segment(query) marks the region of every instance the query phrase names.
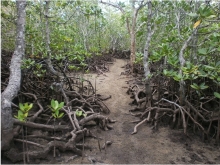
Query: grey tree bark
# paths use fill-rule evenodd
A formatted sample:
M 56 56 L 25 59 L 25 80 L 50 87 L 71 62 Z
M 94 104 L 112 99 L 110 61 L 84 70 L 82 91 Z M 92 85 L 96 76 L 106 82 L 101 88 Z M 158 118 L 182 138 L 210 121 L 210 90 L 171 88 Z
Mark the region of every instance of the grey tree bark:
M 1 95 L 1 139 L 2 137 L 1 144 L 1 150 L 5 150 L 9 149 L 11 141 L 13 138 L 13 119 L 12 115 L 11 102 L 15 97 L 20 89 L 21 79 L 21 62 L 23 55 L 24 57 L 25 49 L 25 21 L 26 13 L 25 9 L 26 5 L 26 0 L 22 1 L 18 0 L 16 1 L 17 13 L 17 20 L 16 39 L 16 43 L 15 50 L 12 57 L 10 67 L 10 74 L 9 81 L 8 85 Z
M 61 76 L 62 74 L 56 71 L 53 67 L 51 60 L 51 56 L 50 41 L 50 36 L 49 21 L 49 6 L 50 0 L 46 0 L 45 3 L 46 1 L 45 12 L 45 21 L 46 19 L 45 23 L 46 37 L 45 36 L 46 47 L 47 53 L 47 57 L 46 61 L 48 69 L 51 73 L 57 76 Z
M 149 105 L 150 103 L 151 98 L 151 94 L 150 79 L 149 78 L 150 72 L 148 60 L 149 56 L 149 48 L 151 39 L 154 32 L 154 29 L 153 32 L 151 27 L 152 13 L 152 6 L 151 1 L 148 1 L 148 19 L 147 28 L 148 34 L 147 39 L 144 50 L 144 56 L 143 61 L 145 77 L 145 86 L 146 100 Z M 149 106 L 151 106 L 150 104 Z
M 180 68 L 184 67 L 184 66 L 186 62 L 184 56 L 184 52 L 187 47 L 189 43 L 193 37 L 197 32 L 197 28 L 195 28 L 192 33 L 190 37 L 189 35 L 189 37 L 184 43 L 180 51 L 179 56 L 180 66 L 179 73 L 181 76 L 181 78 L 183 74 L 182 73 L 182 69 Z M 179 83 L 180 87 L 179 89 L 180 105 L 184 105 L 185 101 L 184 102 L 185 98 L 185 83 L 183 79 L 182 77 Z
M 132 10 L 133 12 L 132 19 L 130 34 L 131 41 L 130 46 L 131 51 L 130 60 L 131 70 L 133 74 L 134 70 L 134 65 L 133 67 L 136 57 L 136 30 L 137 18 L 139 10 L 144 7 L 147 3 L 142 0 L 140 5 L 136 8 L 135 7 L 135 0 L 132 0 Z

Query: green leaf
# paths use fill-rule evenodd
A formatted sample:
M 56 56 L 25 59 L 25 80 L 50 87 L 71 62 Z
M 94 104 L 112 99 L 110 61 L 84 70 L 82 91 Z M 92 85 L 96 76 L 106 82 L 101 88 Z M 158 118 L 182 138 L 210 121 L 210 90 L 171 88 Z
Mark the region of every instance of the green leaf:
M 18 118 L 20 116 L 24 116 L 24 115 L 23 111 L 19 110 L 18 111 Z
M 53 112 L 52 115 L 54 118 L 58 118 L 57 117 Z
M 139 37 L 143 35 L 145 33 L 142 31 L 138 31 L 137 33 L 137 37 Z
M 52 112 L 55 112 L 57 110 L 53 108 L 54 107 L 48 106 L 50 107 Z
M 27 118 L 28 114 L 29 113 L 24 113 L 23 117 L 24 115 L 24 118 Z
M 183 78 L 181 74 L 174 74 L 176 75 L 172 75 L 174 76 L 173 79 L 177 81 L 179 81 Z
M 204 65 L 205 68 L 208 69 L 214 70 L 216 68 L 208 65 Z
M 22 111 L 26 110 L 25 109 L 22 103 L 19 103 L 19 109 Z
M 206 89 L 210 86 L 203 85 L 205 86 L 200 86 L 200 88 L 201 90 Z
M 59 118 L 63 117 L 64 113 L 62 113 L 57 117 Z
M 82 111 L 79 111 L 78 115 L 79 113 L 79 116 L 82 116 Z
M 215 15 L 211 15 L 207 17 L 208 19 L 215 18 L 217 16 Z
M 199 16 L 195 13 L 189 13 L 188 15 L 191 17 L 196 17 Z
M 25 110 L 26 109 L 29 107 L 28 103 L 24 103 Z
M 33 104 L 32 102 L 29 106 L 28 112 L 30 110 L 31 108 L 32 110 Z
M 165 68 L 163 71 L 163 74 L 166 76 L 168 72 Z
M 199 86 L 197 84 L 193 83 L 194 84 L 190 85 L 191 87 L 197 90 L 199 90 Z
M 199 73 L 198 73 L 200 77 L 207 77 L 209 75 L 205 74 L 207 73 L 202 70 L 199 70 Z
M 28 112 L 33 106 L 32 102 L 29 106 L 28 103 L 25 103 L 24 106 L 24 112 Z
M 58 116 L 59 116 L 59 112 L 58 108 L 55 112 L 55 115 Z
M 18 120 L 23 122 L 25 119 L 25 117 L 22 111 L 20 109 L 18 112 L 18 116 L 16 116 L 14 117 L 18 119 Z
M 213 15 L 213 14 L 212 10 L 208 7 L 207 6 L 202 10 L 201 15 L 207 18 L 208 17 L 212 15 Z
M 199 54 L 206 55 L 208 51 L 207 50 L 206 48 L 200 48 L 202 49 L 198 49 Z
M 216 92 L 214 92 L 214 95 L 215 97 L 220 99 L 220 93 Z
M 55 106 L 55 102 L 53 98 L 51 101 L 51 107 L 54 108 Z
M 55 99 L 54 104 L 55 102 L 54 109 L 57 109 L 59 106 L 59 104 L 57 100 L 56 101 Z
M 26 121 L 25 120 L 24 118 L 20 118 L 19 116 L 18 120 L 22 122 Z
M 77 109 L 75 113 L 77 117 L 78 115 L 78 117 L 82 116 L 82 111 L 80 111 Z
M 64 106 L 64 102 L 62 102 L 59 104 L 59 108 L 62 108 Z
M 220 65 L 220 61 L 219 60 L 216 64 L 216 66 L 219 66 Z

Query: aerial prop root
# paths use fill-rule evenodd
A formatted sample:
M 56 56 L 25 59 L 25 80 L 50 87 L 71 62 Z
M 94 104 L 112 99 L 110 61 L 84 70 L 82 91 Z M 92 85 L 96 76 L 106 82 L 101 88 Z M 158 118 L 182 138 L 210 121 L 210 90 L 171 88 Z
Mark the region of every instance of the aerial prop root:
M 46 158 L 49 153 L 49 152 L 53 150 L 54 146 L 56 147 L 56 153 L 60 155 L 60 151 L 64 152 L 67 151 L 71 151 L 76 154 L 80 156 L 82 155 L 82 151 L 78 148 L 82 148 L 82 145 L 83 144 L 75 144 L 78 142 L 82 139 L 83 139 L 84 136 L 87 137 L 89 136 L 94 137 L 93 135 L 88 129 L 84 128 L 84 129 L 77 131 L 71 131 L 69 140 L 67 139 L 60 139 L 56 138 L 55 142 L 51 137 L 50 140 L 47 144 L 42 145 L 36 142 L 28 140 L 29 141 L 26 141 L 29 145 L 34 146 L 38 148 L 38 150 L 34 149 L 34 147 L 32 147 L 29 149 L 28 154 L 30 159 L 41 159 Z M 5 156 L 10 159 L 13 163 L 20 161 L 24 160 L 23 159 L 22 154 L 23 156 L 24 152 L 19 152 L 18 149 L 13 147 L 8 151 L 4 153 L 4 157 Z M 23 141 L 22 139 L 14 139 L 14 141 L 20 142 L 24 142 Z M 37 137 L 32 136 L 31 139 L 37 139 L 40 137 L 36 136 Z M 85 148 L 89 148 L 89 146 L 83 146 Z M 46 138 L 47 139 L 50 137 Z
M 185 108 L 181 106 L 176 103 L 163 98 L 161 100 L 154 104 L 157 105 L 159 102 L 164 101 L 168 102 L 171 104 L 175 104 L 173 105 L 177 108 L 173 109 L 169 108 L 151 107 L 149 107 L 144 111 L 140 117 L 140 118 L 144 120 L 142 120 L 134 127 L 134 131 L 131 133 L 132 135 L 137 133 L 137 129 L 138 127 L 146 122 L 152 121 L 154 124 L 153 129 L 157 129 L 158 120 L 161 116 L 159 115 L 162 114 L 162 116 L 166 114 L 171 114 L 173 117 L 173 122 L 177 121 L 176 120 L 176 115 L 180 112 L 182 120 L 183 130 L 184 130 L 184 134 L 187 134 L 186 129 L 187 131 L 187 127 L 186 116 L 187 116 L 192 120 L 194 124 L 198 126 L 203 133 L 203 135 L 207 134 L 207 132 L 201 124 L 197 122 Z M 143 116 L 148 116 L 147 118 L 143 119 L 145 117 Z M 153 114 L 155 115 L 152 115 Z

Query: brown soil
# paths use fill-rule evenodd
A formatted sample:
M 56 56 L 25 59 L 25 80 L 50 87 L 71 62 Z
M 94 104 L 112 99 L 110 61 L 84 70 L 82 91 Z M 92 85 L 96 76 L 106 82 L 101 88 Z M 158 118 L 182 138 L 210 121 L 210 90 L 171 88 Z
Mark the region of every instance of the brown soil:
M 175 130 L 171 129 L 167 126 L 160 125 L 158 131 L 153 131 L 150 124 L 143 124 L 138 129 L 138 133 L 134 135 L 131 134 L 135 125 L 132 121 L 138 120 L 138 118 L 131 115 L 127 111 L 133 107 L 128 104 L 132 101 L 126 93 L 128 85 L 126 81 L 134 78 L 130 76 L 120 75 L 124 70 L 122 67 L 126 64 L 126 60 L 116 59 L 115 63 L 110 68 L 110 72 L 106 73 L 103 75 L 98 76 L 94 74 L 92 75 L 87 75 L 88 79 L 94 83 L 96 78 L 97 93 L 105 95 L 111 95 L 111 99 L 109 99 L 104 102 L 109 108 L 111 112 L 109 115 L 110 118 L 118 121 L 112 125 L 113 129 L 105 132 L 98 127 L 91 127 L 91 131 L 98 137 L 102 138 L 98 143 L 98 139 L 90 138 L 85 138 L 85 145 L 91 146 L 91 150 L 85 148 L 83 157 L 74 157 L 73 153 L 63 153 L 53 161 L 48 162 L 48 160 L 43 160 L 35 163 L 77 164 L 86 163 L 125 164 L 187 164 L 191 163 L 200 164 L 206 163 L 211 164 L 213 163 L 220 164 L 220 147 L 203 143 L 199 136 L 190 136 L 190 139 L 183 135 L 183 130 Z M 101 148 L 106 141 L 110 141 L 113 143 L 104 149 L 99 150 L 99 142 Z
M 98 140 L 90 138 L 85 139 L 85 144 L 92 146 L 91 150 L 85 149 L 84 158 L 78 157 L 67 162 L 70 155 L 66 155 L 65 158 L 66 162 L 62 161 L 60 162 L 65 163 L 76 164 L 81 163 L 92 163 L 119 164 L 171 164 L 175 163 L 182 164 L 194 163 L 198 164 L 207 163 L 213 163 L 220 164 L 220 148 L 212 145 L 203 143 L 199 137 L 191 136 L 191 140 L 183 135 L 183 130 L 173 130 L 168 127 L 160 126 L 158 131 L 155 132 L 151 130 L 150 124 L 144 124 L 138 128 L 138 133 L 134 135 L 131 135 L 135 124 L 130 122 L 137 120 L 137 118 L 128 114 L 128 110 L 132 108 L 129 104 L 132 101 L 126 93 L 127 87 L 126 81 L 127 81 L 133 78 L 130 76 L 119 75 L 125 70 L 121 67 L 126 64 L 126 60 L 116 59 L 115 63 L 110 68 L 110 72 L 106 73 L 106 76 L 102 75 L 98 76 L 96 80 L 97 84 L 97 93 L 102 94 L 110 95 L 113 97 L 104 102 L 112 112 L 109 114 L 109 118 L 117 120 L 116 124 L 112 124 L 113 129 L 108 131 L 101 131 L 98 127 L 94 127 L 92 130 L 97 136 L 103 138 L 100 142 L 101 148 L 106 141 L 110 141 L 113 143 L 105 148 L 105 149 L 99 150 Z M 94 82 L 96 75 L 91 75 L 93 77 L 89 79 Z

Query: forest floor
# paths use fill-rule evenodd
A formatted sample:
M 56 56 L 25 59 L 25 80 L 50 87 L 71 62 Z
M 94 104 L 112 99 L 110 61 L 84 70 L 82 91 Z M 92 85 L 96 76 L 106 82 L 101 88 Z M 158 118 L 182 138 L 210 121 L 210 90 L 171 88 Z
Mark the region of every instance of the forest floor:
M 170 129 L 169 126 L 160 126 L 158 131 L 152 131 L 150 124 L 144 124 L 138 128 L 138 133 L 134 135 L 131 135 L 135 124 L 130 122 L 137 120 L 137 118 L 129 114 L 129 109 L 132 109 L 130 96 L 126 94 L 128 84 L 125 82 L 134 78 L 131 76 L 120 75 L 124 70 L 122 66 L 126 65 L 126 60 L 116 59 L 113 65 L 110 66 L 110 72 L 98 76 L 95 74 L 90 78 L 94 82 L 95 77 L 97 76 L 96 80 L 97 92 L 98 94 L 111 95 L 111 99 L 106 100 L 104 103 L 107 105 L 111 112 L 108 117 L 117 121 L 116 123 L 112 124 L 113 128 L 112 130 L 104 131 L 97 127 L 91 128 L 91 131 L 97 136 L 102 138 L 100 141 L 101 148 L 106 141 L 110 141 L 113 143 L 100 151 L 99 149 L 98 140 L 93 138 L 85 138 L 85 145 L 91 146 L 91 149 L 85 149 L 84 156 L 82 157 L 76 157 L 75 159 L 67 161 L 72 154 L 63 154 L 59 162 L 55 161 L 50 163 L 78 164 L 93 163 L 118 164 L 187 164 L 191 163 L 200 164 L 206 163 L 211 164 L 220 164 L 220 148 L 211 144 L 203 143 L 199 136 L 191 136 L 191 139 L 183 135 L 183 130 L 178 130 Z
M 49 156 L 47 160 L 41 160 L 35 163 L 48 164 L 91 164 L 95 163 L 98 164 L 102 163 L 107 164 L 190 164 L 205 164 L 203 163 L 212 164 L 220 164 L 220 146 L 215 146 L 209 143 L 203 143 L 199 136 L 191 135 L 189 139 L 183 134 L 183 130 L 170 129 L 169 126 L 162 124 L 159 125 L 159 129 L 157 131 L 153 131 L 149 123 L 144 124 L 139 127 L 137 134 L 131 135 L 135 124 L 131 122 L 138 120 L 138 118 L 129 114 L 129 109 L 133 108 L 130 104 L 132 100 L 129 95 L 126 94 L 128 87 L 127 81 L 135 78 L 131 76 L 119 75 L 125 70 L 121 67 L 127 64 L 126 60 L 116 59 L 114 63 L 110 67 L 110 71 L 104 75 L 91 74 L 87 75 L 89 80 L 94 83 L 96 78 L 96 89 L 98 94 L 105 95 L 111 95 L 111 98 L 103 102 L 107 105 L 111 112 L 108 116 L 112 119 L 118 121 L 110 125 L 113 126 L 113 130 L 104 131 L 97 126 L 92 127 L 90 128 L 91 132 L 98 137 L 103 138 L 98 141 L 97 139 L 88 137 L 84 139 L 84 144 L 90 146 L 90 149 L 85 149 L 83 153 L 83 157 L 75 156 L 70 152 L 61 153 L 60 157 L 53 159 L 51 152 L 51 157 Z M 113 143 L 100 151 L 98 143 L 102 147 L 106 141 L 110 141 Z

